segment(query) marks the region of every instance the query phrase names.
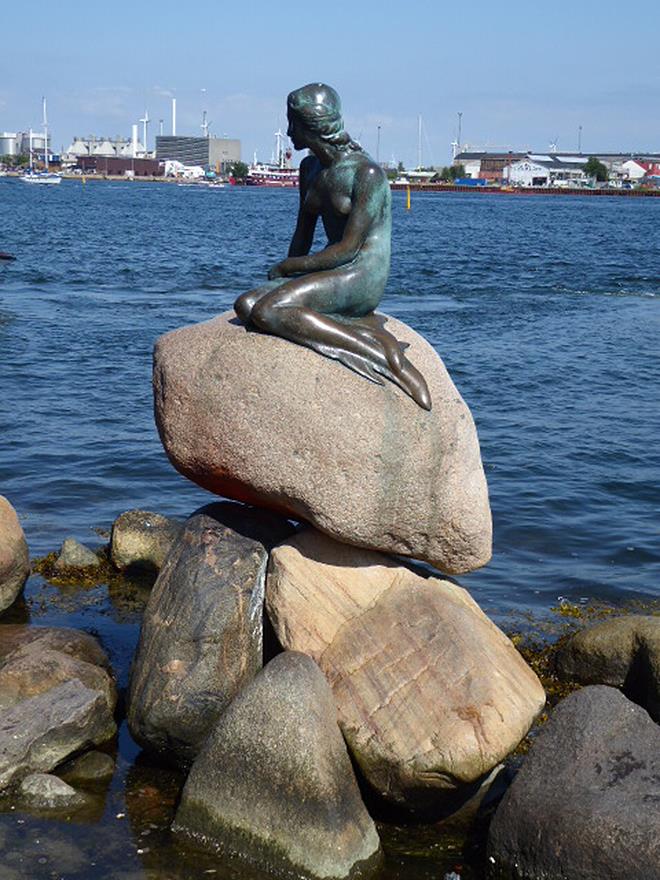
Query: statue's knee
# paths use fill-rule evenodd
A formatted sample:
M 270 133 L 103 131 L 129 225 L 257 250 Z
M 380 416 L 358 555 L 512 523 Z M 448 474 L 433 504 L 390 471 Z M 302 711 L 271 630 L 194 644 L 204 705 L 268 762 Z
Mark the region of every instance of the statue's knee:
M 273 308 L 264 298 L 254 304 L 250 313 L 250 317 L 254 324 L 261 329 L 268 329 L 271 323 Z
M 254 303 L 249 293 L 244 293 L 237 298 L 234 304 L 234 309 L 236 314 L 243 323 L 247 323 L 251 317 L 251 313 L 254 307 Z

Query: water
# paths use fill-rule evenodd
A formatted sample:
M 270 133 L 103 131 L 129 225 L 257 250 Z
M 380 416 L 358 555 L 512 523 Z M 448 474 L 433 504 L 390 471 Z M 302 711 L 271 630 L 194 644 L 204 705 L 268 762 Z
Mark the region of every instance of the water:
M 648 599 L 660 596 L 658 393 L 660 321 L 660 199 L 414 194 L 409 214 L 400 193 L 394 194 L 393 269 L 382 308 L 427 336 L 442 357 L 477 422 L 494 515 L 494 559 L 485 569 L 460 579 L 495 616 L 517 608 L 542 614 L 562 596 L 574 601 Z M 166 460 L 153 425 L 150 379 L 152 346 L 161 332 L 206 319 L 229 307 L 238 293 L 251 288 L 286 251 L 298 200 L 295 192 L 241 189 L 207 190 L 141 183 L 65 183 L 55 188 L 30 187 L 5 178 L 0 183 L 0 249 L 17 254 L 17 262 L 0 268 L 0 489 L 18 509 L 33 555 L 54 550 L 68 534 L 94 546 L 101 542 L 93 528 L 107 528 L 121 511 L 137 506 L 183 517 L 210 497 L 177 475 Z M 33 578 L 28 588 L 31 618 L 38 623 L 63 623 L 99 631 L 123 682 L 139 626 L 141 602 L 91 592 L 67 597 Z M 122 871 L 168 879 L 137 852 L 139 834 L 114 818 L 130 795 L 137 750 L 123 731 L 118 771 L 104 806 L 103 833 L 121 855 Z M 452 871 L 452 860 L 406 862 L 406 877 L 438 876 L 438 865 Z M 90 865 L 98 840 L 92 834 L 80 856 L 88 867 L 61 876 L 108 877 L 107 858 L 97 876 Z M 149 778 L 165 804 L 170 778 L 161 783 Z M 30 820 L 34 834 L 51 832 Z M 63 824 L 58 841 L 71 831 Z

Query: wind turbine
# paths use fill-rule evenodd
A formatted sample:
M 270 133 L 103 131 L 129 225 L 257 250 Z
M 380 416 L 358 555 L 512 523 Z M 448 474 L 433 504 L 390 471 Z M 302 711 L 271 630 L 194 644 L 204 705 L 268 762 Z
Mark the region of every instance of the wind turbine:
M 143 124 L 143 134 L 144 146 L 145 154 L 147 151 L 147 127 L 150 121 L 151 121 L 148 115 L 148 110 L 145 109 L 144 117 L 139 119 L 138 121 Z

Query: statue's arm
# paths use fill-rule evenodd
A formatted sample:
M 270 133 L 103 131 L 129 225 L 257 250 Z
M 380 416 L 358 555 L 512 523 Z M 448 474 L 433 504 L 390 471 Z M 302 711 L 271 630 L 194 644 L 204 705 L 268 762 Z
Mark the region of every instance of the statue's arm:
M 317 253 L 297 256 L 290 256 L 271 271 L 270 277 L 285 277 L 318 271 L 331 270 L 350 263 L 358 254 L 374 222 L 382 208 L 384 193 L 382 187 L 387 185 L 381 170 L 368 165 L 356 175 L 353 190 L 353 201 L 342 239 Z
M 317 161 L 314 157 L 308 156 L 301 163 L 299 173 L 299 208 L 296 226 L 289 248 L 288 257 L 295 257 L 307 255 L 311 249 L 313 241 L 318 215 L 309 211 L 305 206 L 307 192 L 309 187 L 310 172 L 313 164 Z

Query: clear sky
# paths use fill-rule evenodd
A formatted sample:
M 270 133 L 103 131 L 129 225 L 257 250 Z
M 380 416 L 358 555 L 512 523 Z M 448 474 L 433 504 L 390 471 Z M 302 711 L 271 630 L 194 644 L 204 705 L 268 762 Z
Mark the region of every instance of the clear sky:
M 11 131 L 41 127 L 41 97 L 46 94 L 54 149 L 69 145 L 73 135 L 130 135 L 132 124 L 148 110 L 150 148 L 162 117 L 166 135 L 171 129 L 170 95 L 177 96 L 177 133 L 199 134 L 203 108 L 208 110 L 212 134 L 241 138 L 244 159 L 270 159 L 278 124 L 285 128 L 285 95 L 293 88 L 318 79 L 334 86 L 342 97 L 347 130 L 375 156 L 380 125 L 380 160 L 394 158 L 409 167 L 417 164 L 418 114 L 423 118 L 422 163 L 447 164 L 461 111 L 463 142 L 473 148 L 546 150 L 554 140 L 560 150 L 576 150 L 580 124 L 583 150 L 660 151 L 660 4 L 581 0 L 526 3 L 411 1 L 388 5 L 368 0 L 316 4 L 312 1 L 176 2 L 93 3 L 64 0 L 31 7 L 5 3 L 0 23 L 0 130 Z

